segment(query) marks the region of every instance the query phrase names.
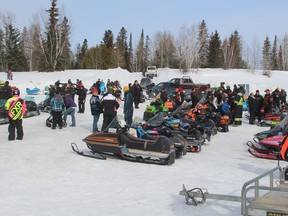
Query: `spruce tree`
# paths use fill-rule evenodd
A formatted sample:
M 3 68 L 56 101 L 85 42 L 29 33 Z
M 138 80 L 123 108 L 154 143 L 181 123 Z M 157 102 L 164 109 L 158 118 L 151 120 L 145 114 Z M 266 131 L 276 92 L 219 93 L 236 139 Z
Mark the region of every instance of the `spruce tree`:
M 273 46 L 271 52 L 271 59 L 272 63 L 271 61 L 272 65 L 270 66 L 272 66 L 272 70 L 278 70 L 279 66 L 278 68 L 278 62 L 277 47 L 277 37 L 275 34 Z
M 265 39 L 262 51 L 262 63 L 263 71 L 263 75 L 270 76 L 271 71 L 270 71 L 272 67 L 272 61 L 271 48 L 271 44 L 268 36 L 266 36 L 266 39 Z
M 208 51 L 209 40 L 208 29 L 204 20 L 203 19 L 200 25 L 199 24 L 198 42 L 200 47 L 198 52 L 199 54 L 198 63 L 197 63 L 201 69 L 202 68 L 207 67 Z
M 221 42 L 220 37 L 216 29 L 215 33 L 212 33 L 210 38 L 208 50 L 208 66 L 211 68 L 222 68 L 223 66 L 223 57 L 221 47 Z

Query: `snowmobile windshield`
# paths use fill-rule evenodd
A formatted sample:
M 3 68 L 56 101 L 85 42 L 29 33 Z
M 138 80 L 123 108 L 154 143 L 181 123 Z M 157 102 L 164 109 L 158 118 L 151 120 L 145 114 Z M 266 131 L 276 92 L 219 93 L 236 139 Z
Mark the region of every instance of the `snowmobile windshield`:
M 110 132 L 117 133 L 118 130 L 126 126 L 124 125 L 126 124 L 123 116 L 119 115 L 117 115 L 112 121 L 104 130 L 103 132 Z
M 154 127 L 158 127 L 159 126 L 163 123 L 164 119 L 164 113 L 162 112 L 160 112 L 153 117 L 147 121 L 147 125 Z
M 280 131 L 278 132 L 284 131 L 284 130 L 288 123 L 288 115 L 286 116 L 285 117 L 285 118 L 273 127 L 270 131 L 273 132 Z

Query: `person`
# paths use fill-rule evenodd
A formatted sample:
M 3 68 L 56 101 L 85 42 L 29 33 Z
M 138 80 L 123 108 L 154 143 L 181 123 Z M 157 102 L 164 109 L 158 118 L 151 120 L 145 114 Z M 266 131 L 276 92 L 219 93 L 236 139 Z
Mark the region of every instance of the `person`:
M 272 103 L 273 99 L 269 89 L 267 89 L 264 91 L 265 93 L 263 101 L 264 111 L 264 116 L 267 116 L 265 115 L 272 112 Z
M 255 125 L 256 108 L 257 110 L 256 100 L 253 92 L 251 92 L 248 97 L 247 102 L 248 103 L 250 116 L 249 117 L 249 124 L 253 125 L 254 123 Z
M 168 98 L 167 93 L 167 91 L 165 87 L 163 87 L 160 93 L 160 98 L 163 104 L 164 103 L 166 102 Z
M 65 110 L 63 119 L 66 124 L 67 120 L 67 115 L 71 115 L 72 123 L 70 126 L 71 127 L 75 127 L 76 125 L 75 114 L 75 110 L 77 106 L 73 99 L 72 98 L 69 93 L 66 93 L 64 97 L 65 97 L 64 102 L 65 102 L 66 110 Z
M 109 125 L 116 116 L 117 114 L 117 109 L 119 108 L 119 104 L 116 97 L 113 94 L 113 88 L 109 87 L 108 90 L 107 95 L 106 93 L 102 99 L 101 104 L 101 105 L 103 109 L 103 118 L 102 131 Z
M 124 104 L 124 119 L 126 123 L 126 125 L 130 127 L 132 123 L 133 113 L 133 97 L 128 86 L 124 86 L 123 90 L 124 92 L 124 99 L 125 97 Z
M 7 100 L 13 96 L 12 91 L 12 89 L 9 83 L 9 81 L 5 81 L 5 83 L 3 87 L 1 89 L 1 94 L 0 99 Z
M 278 87 L 272 92 L 271 97 L 272 95 L 272 107 L 275 108 L 280 108 L 280 93 L 281 89 Z
M 235 108 L 234 119 L 235 126 L 239 126 L 242 125 L 242 118 L 243 106 L 244 100 L 243 96 L 241 92 L 238 92 L 234 99 Z
M 64 101 L 62 97 L 57 90 L 55 93 L 53 97 L 51 99 L 50 103 L 51 109 L 52 121 L 52 125 L 51 129 L 56 129 L 57 124 L 61 130 L 63 126 L 62 114 L 64 106 Z
M 21 98 L 20 97 L 20 92 L 17 88 L 13 90 L 13 96 L 7 100 L 5 104 L 5 108 L 8 112 L 9 124 L 8 129 L 9 133 L 8 140 L 10 141 L 15 140 L 15 127 L 17 130 L 17 135 L 16 139 L 18 140 L 22 140 L 24 135 L 23 130 L 22 121 L 23 117 L 26 112 L 26 105 L 25 101 Z
M 9 68 L 7 75 L 7 80 L 13 80 L 13 74 L 11 70 Z
M 90 99 L 90 107 L 91 113 L 93 117 L 93 133 L 99 132 L 98 127 L 98 123 L 100 116 L 100 115 L 103 111 L 101 106 L 101 102 L 99 98 L 98 91 L 96 88 L 93 88 L 91 92 L 92 94 L 91 98 Z
M 82 83 L 80 86 L 79 84 L 79 88 L 76 91 L 77 96 L 78 94 L 78 106 L 79 110 L 78 113 L 84 113 L 85 111 L 85 105 L 87 93 L 87 89 L 85 88 L 84 87 Z
M 262 112 L 261 112 L 263 105 L 263 100 L 264 100 L 262 95 L 260 95 L 259 90 L 256 90 L 254 97 L 255 97 L 255 118 L 257 118 L 258 123 L 261 122 L 262 118 Z
M 139 108 L 139 104 L 141 99 L 141 95 L 142 89 L 138 81 L 139 80 L 135 80 L 133 85 L 132 87 L 132 91 L 134 100 L 135 108 L 137 109 Z
M 176 89 L 175 102 L 175 103 L 177 106 L 177 107 L 181 106 L 184 101 L 184 93 L 182 88 L 180 87 Z
M 280 103 L 283 105 L 287 105 L 286 99 L 287 95 L 287 92 L 282 88 L 280 92 Z

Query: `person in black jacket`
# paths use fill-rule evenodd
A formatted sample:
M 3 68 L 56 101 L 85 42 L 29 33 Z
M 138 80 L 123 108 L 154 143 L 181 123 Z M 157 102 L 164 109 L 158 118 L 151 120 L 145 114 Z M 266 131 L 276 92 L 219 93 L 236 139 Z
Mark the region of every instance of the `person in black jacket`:
M 248 96 L 247 102 L 249 106 L 249 111 L 250 115 L 249 120 L 249 124 L 254 124 L 255 119 L 256 107 L 257 109 L 256 104 L 256 100 L 254 94 L 255 93 L 250 93 L 249 98 Z
M 90 105 L 91 113 L 93 116 L 93 133 L 99 132 L 97 124 L 100 117 L 100 115 L 103 111 L 102 112 L 101 102 L 98 95 L 98 90 L 95 88 L 93 88 L 91 92 L 92 92 L 92 95 L 90 99 Z
M 102 97 L 101 105 L 103 109 L 103 118 L 102 131 L 109 125 L 116 116 L 117 114 L 117 109 L 119 108 L 119 104 L 116 97 L 113 94 L 113 90 L 112 88 L 108 88 L 108 93 L 104 95 L 103 99 Z
M 76 93 L 78 96 L 78 105 L 79 109 L 78 113 L 84 113 L 85 109 L 85 104 L 86 100 L 87 90 L 88 89 L 84 88 L 83 84 L 81 85 L 79 85 L 79 87 L 76 92 Z
M 1 89 L 1 95 L 0 99 L 7 100 L 13 96 L 12 91 L 12 89 L 10 85 L 9 86 L 9 81 L 6 81 L 4 85 Z
M 262 95 L 260 95 L 259 90 L 256 90 L 256 92 L 254 96 L 255 98 L 255 108 L 256 106 L 255 116 L 257 119 L 259 123 L 262 119 L 262 115 L 261 111 L 263 106 L 263 100 L 264 100 Z
M 135 107 L 137 109 L 139 108 L 139 104 L 141 99 L 141 95 L 142 89 L 138 81 L 139 80 L 135 80 L 133 85 L 132 87 L 132 91 L 134 99 Z

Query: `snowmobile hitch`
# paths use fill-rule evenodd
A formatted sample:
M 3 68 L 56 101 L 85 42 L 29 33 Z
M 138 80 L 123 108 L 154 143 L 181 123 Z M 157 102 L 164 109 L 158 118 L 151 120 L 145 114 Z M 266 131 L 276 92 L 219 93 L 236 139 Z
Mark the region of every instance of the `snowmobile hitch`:
M 95 152 L 91 151 L 92 154 L 84 153 L 84 152 L 79 150 L 77 144 L 75 143 L 71 143 L 72 150 L 78 154 L 85 157 L 88 157 L 102 160 L 106 160 L 106 157 L 101 154 L 102 153 Z M 97 157 L 96 153 L 99 155 Z

